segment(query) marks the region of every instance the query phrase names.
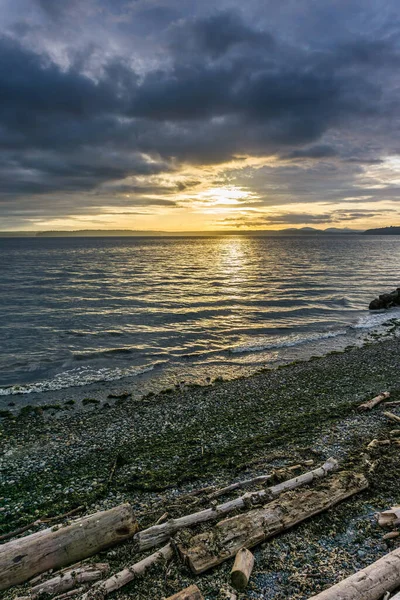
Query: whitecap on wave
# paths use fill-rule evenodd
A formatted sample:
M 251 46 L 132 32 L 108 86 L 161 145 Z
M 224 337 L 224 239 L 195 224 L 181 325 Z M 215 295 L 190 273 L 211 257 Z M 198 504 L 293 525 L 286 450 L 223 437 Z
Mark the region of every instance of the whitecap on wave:
M 106 368 L 94 369 L 85 366 L 72 369 L 59 373 L 50 379 L 23 385 L 17 385 L 0 388 L 0 396 L 20 394 L 26 394 L 59 390 L 71 387 L 78 387 L 87 385 L 98 382 L 119 380 L 125 377 L 133 377 L 153 370 L 156 366 L 165 361 L 159 361 L 148 365 L 123 368 Z

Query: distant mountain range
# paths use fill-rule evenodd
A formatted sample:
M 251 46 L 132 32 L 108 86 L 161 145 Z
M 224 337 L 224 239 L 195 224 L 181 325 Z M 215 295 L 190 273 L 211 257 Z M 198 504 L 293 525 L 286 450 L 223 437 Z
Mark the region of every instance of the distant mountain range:
M 161 237 L 194 236 L 203 237 L 217 235 L 275 236 L 288 235 L 345 235 L 352 234 L 375 235 L 400 235 L 400 226 L 383 227 L 364 231 L 347 228 L 338 228 L 332 227 L 324 229 L 319 229 L 311 227 L 295 228 L 287 228 L 280 230 L 245 230 L 211 231 L 197 232 L 193 231 L 179 232 L 173 232 L 150 230 L 87 230 L 65 231 L 16 232 L 0 232 L 0 237 Z

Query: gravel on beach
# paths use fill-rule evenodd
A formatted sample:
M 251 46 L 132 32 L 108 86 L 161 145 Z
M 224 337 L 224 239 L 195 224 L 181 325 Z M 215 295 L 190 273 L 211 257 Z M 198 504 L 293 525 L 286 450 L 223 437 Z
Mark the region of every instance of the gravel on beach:
M 400 338 L 393 337 L 340 353 L 261 372 L 251 377 L 201 386 L 185 386 L 136 401 L 122 396 L 113 404 L 91 402 L 85 412 L 63 411 L 61 415 L 33 408 L 23 409 L 17 417 L 7 413 L 2 414 L 0 429 L 1 458 L 0 533 L 5 533 L 43 517 L 57 516 L 84 504 L 84 515 L 128 501 L 133 505 L 142 528 L 152 525 L 165 511 L 173 518 L 197 510 L 196 497 L 186 496 L 191 490 L 211 485 L 219 486 L 267 472 L 274 468 L 313 460 L 316 467 L 331 455 L 337 458 L 343 468 L 365 473 L 370 483 L 369 490 L 255 548 L 256 563 L 247 591 L 238 598 L 281 600 L 285 598 L 304 599 L 376 560 L 396 546 L 398 540 L 382 541 L 385 532 L 377 525 L 375 513 L 400 502 L 400 464 L 397 446 L 393 445 L 367 450 L 367 444 L 374 438 L 385 439 L 396 426 L 385 417 L 380 406 L 366 413 L 356 411 L 359 404 L 385 390 L 391 391 L 391 400 L 400 399 Z M 228 580 L 232 560 L 201 576 L 195 576 L 184 566 L 176 562 L 154 568 L 150 573 L 114 594 L 114 598 L 164 598 L 195 582 L 207 600 L 221 598 L 220 589 Z M 109 562 L 113 573 L 139 559 L 128 542 L 96 557 Z M 6 599 L 18 596 L 16 588 L 3 593 Z M 400 416 L 400 406 L 390 409 Z

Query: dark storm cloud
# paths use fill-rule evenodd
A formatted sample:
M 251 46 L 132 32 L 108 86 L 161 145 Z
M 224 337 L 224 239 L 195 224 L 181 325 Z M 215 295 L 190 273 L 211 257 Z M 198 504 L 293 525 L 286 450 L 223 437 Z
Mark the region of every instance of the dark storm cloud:
M 282 155 L 282 159 L 314 158 L 312 159 L 330 158 L 338 155 L 338 151 L 334 147 L 327 145 L 317 145 L 310 147 L 301 149 L 297 149 L 290 152 L 285 155 Z
M 0 110 L 1 192 L 8 207 L 11 197 L 76 192 L 76 203 L 82 202 L 78 192 L 101 192 L 105 189 L 142 195 L 141 186 L 126 184 L 125 179 L 177 171 L 182 162 L 200 165 L 224 162 L 238 155 L 275 156 L 295 162 L 307 159 L 336 162 L 319 171 L 303 171 L 306 181 L 299 172 L 275 169 L 269 181 L 275 178 L 277 187 L 289 177 L 300 194 L 313 184 L 308 201 L 333 200 L 333 194 L 348 193 L 364 167 L 381 164 L 381 156 L 395 147 L 394 124 L 399 115 L 394 74 L 399 65 L 398 22 L 390 16 L 391 1 L 379 12 L 372 1 L 328 2 L 311 9 L 289 1 L 287 9 L 268 2 L 269 25 L 261 2 L 250 0 L 245 15 L 233 0 L 222 2 L 218 12 L 214 3 L 184 3 L 137 2 L 94 0 L 67 3 L 60 0 L 35 0 L 39 12 L 25 21 L 19 14 L 0 38 Z M 90 19 L 93 27 L 110 32 L 109 45 L 94 42 L 89 33 Z M 377 149 L 362 153 L 365 137 L 377 140 Z M 359 193 L 385 195 L 367 187 Z M 166 190 L 161 183 L 158 191 L 162 196 Z M 177 185 L 177 190 L 184 191 L 185 182 Z M 80 36 L 74 38 L 74 21 Z M 331 182 L 328 190 L 323 170 Z M 56 27 L 63 41 L 58 44 Z M 145 55 L 151 45 L 151 60 Z M 134 40 L 128 40 L 130 29 Z

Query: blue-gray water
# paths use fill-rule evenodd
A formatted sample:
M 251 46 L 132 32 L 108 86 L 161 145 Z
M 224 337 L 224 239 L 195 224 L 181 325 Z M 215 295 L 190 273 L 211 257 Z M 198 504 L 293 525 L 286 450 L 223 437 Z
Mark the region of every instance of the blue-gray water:
M 20 393 L 50 391 L 108 381 L 140 386 L 143 379 L 172 382 L 238 375 L 288 359 L 300 358 L 315 350 L 320 353 L 353 342 L 366 332 L 400 313 L 396 311 L 370 314 L 367 309 L 369 301 L 378 294 L 400 286 L 400 237 L 351 236 L 299 237 L 113 238 L 40 238 L 0 239 L 0 396 Z

